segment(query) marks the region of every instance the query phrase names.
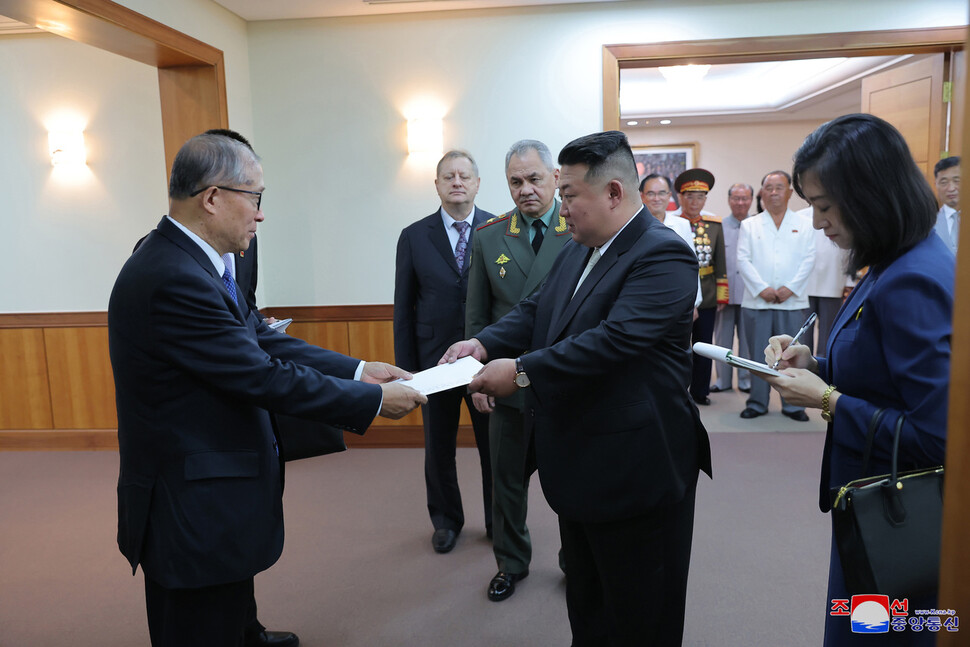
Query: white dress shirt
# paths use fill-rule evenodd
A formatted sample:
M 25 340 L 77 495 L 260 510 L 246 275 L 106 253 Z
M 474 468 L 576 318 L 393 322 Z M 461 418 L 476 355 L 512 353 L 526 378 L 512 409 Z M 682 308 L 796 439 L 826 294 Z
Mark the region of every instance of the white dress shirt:
M 666 212 L 663 224 L 677 233 L 687 244 L 693 250 L 695 249 L 694 238 L 689 221 L 685 218 L 672 212 Z M 698 307 L 702 301 L 701 285 L 698 275 L 698 287 L 694 307 Z M 647 216 L 654 217 L 646 209 L 643 213 Z
M 738 243 L 737 262 L 745 287 L 745 293 L 741 304 L 743 308 L 760 309 L 795 310 L 809 307 L 806 284 L 815 262 L 815 235 L 810 219 L 798 215 L 789 209 L 785 213 L 780 226 L 776 227 L 771 215 L 766 211 L 744 220 L 741 224 Z M 785 286 L 794 294 L 782 303 L 768 303 L 759 296 L 764 289 L 770 287 L 776 289 Z
M 846 273 L 849 252 L 840 248 L 825 235 L 823 230 L 814 230 L 815 242 L 815 263 L 806 286 L 806 294 L 811 297 L 841 298 L 845 287 L 853 284 Z M 810 219 L 812 215 L 812 208 L 808 207 L 795 213 Z

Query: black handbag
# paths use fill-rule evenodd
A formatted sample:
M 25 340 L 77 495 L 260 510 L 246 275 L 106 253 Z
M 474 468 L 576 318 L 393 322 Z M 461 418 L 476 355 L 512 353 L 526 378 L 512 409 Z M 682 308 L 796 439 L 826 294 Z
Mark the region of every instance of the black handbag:
M 898 473 L 898 448 L 904 416 L 900 415 L 895 426 L 890 474 L 855 480 L 838 489 L 832 508 L 834 534 L 849 594 L 882 594 L 898 600 L 937 592 L 939 578 L 944 470 L 942 466 Z M 867 473 L 875 431 L 884 412 L 880 410 L 874 414 L 869 426 L 863 463 L 863 475 Z
M 347 449 L 342 430 L 338 428 L 328 424 L 277 413 L 274 418 L 279 437 L 281 453 L 285 461 L 289 461 L 340 452 Z

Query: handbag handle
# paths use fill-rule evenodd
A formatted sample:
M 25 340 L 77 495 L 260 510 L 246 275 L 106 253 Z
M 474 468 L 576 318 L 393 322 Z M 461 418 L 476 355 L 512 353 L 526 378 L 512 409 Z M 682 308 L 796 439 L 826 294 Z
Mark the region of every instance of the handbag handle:
M 874 412 L 869 422 L 863 459 L 861 476 L 864 477 L 868 476 L 868 467 L 872 449 L 875 433 L 882 418 L 886 411 L 886 408 L 881 408 Z
M 891 475 L 890 483 L 895 484 L 898 480 L 898 451 L 902 427 L 905 419 L 905 415 L 901 413 L 896 422 L 894 435 L 892 456 Z

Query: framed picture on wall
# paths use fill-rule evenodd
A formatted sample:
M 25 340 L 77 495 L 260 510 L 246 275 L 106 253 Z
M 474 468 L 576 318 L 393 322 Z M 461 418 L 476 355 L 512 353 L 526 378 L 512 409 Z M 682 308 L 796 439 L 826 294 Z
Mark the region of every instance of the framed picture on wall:
M 640 180 L 651 173 L 656 173 L 666 176 L 673 182 L 679 174 L 688 169 L 693 168 L 698 165 L 698 143 L 682 144 L 632 147 Z

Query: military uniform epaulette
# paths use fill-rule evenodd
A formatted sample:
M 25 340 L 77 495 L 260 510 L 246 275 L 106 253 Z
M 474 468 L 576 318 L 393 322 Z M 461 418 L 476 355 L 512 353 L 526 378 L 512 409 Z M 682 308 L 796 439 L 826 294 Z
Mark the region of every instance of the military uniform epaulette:
M 701 219 L 707 222 L 718 223 L 722 223 L 722 218 L 718 216 L 714 215 L 703 215 L 702 213 Z
M 481 230 L 491 225 L 508 220 L 511 217 L 512 213 L 511 211 L 503 216 L 498 216 L 491 218 L 477 228 L 476 231 Z

